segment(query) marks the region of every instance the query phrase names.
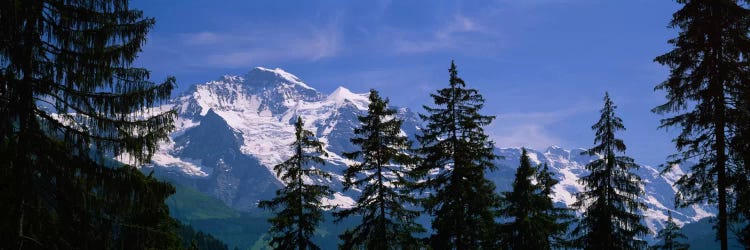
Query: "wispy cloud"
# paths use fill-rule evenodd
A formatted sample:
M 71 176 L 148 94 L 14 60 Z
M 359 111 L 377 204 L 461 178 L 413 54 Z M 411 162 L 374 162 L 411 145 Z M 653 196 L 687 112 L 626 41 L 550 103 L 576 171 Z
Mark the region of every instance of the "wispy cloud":
M 542 149 L 552 145 L 560 145 L 564 141 L 551 130 L 551 126 L 582 112 L 586 112 L 591 110 L 591 108 L 579 107 L 547 112 L 532 112 L 502 113 L 496 115 L 496 120 L 490 125 L 489 130 L 490 134 L 497 146 L 504 147 L 528 147 L 536 149 Z
M 451 35 L 462 32 L 487 32 L 487 30 L 478 24 L 473 20 L 467 17 L 460 15 L 455 15 L 453 22 L 449 23 L 444 29 L 439 30 L 436 33 L 436 37 L 443 39 L 448 39 Z
M 543 149 L 551 145 L 559 145 L 562 141 L 560 138 L 550 133 L 543 125 L 530 123 L 524 123 L 522 124 L 517 124 L 511 127 L 507 127 L 503 129 L 496 129 L 493 139 L 497 146 L 502 147 L 529 147 L 535 149 Z
M 402 32 L 396 34 L 401 36 L 395 40 L 395 48 L 396 52 L 404 54 L 419 53 L 455 48 L 460 46 L 467 45 L 467 40 L 464 36 L 471 36 L 475 39 L 477 35 L 491 36 L 494 40 L 499 36 L 490 29 L 480 24 L 478 20 L 458 14 L 456 14 L 452 20 L 438 27 L 438 28 L 427 34 Z
M 190 33 L 182 34 L 181 37 L 185 40 L 183 40 L 185 44 L 190 45 L 212 45 L 224 42 L 229 38 L 226 35 L 213 32 L 203 31 L 205 32 Z
M 161 54 L 168 51 L 172 58 L 181 58 L 172 62 L 161 62 L 169 64 L 179 64 L 194 68 L 235 68 L 255 65 L 294 62 L 314 62 L 346 55 L 356 55 L 362 57 L 397 56 L 449 51 L 461 54 L 496 52 L 503 42 L 494 16 L 475 12 L 471 15 L 464 15 L 460 9 L 444 14 L 451 18 L 443 20 L 431 20 L 416 26 L 404 26 L 402 21 L 408 21 L 408 17 L 393 14 L 395 9 L 391 0 L 378 0 L 367 6 L 370 12 L 361 13 L 350 5 L 309 16 L 305 19 L 294 17 L 284 20 L 271 22 L 262 20 L 252 19 L 245 24 L 239 23 L 231 23 L 217 29 L 200 30 L 176 34 L 163 34 L 149 44 L 150 50 L 160 50 Z M 444 9 L 432 7 L 424 11 L 433 12 L 437 15 Z M 429 19 L 432 15 L 422 15 L 418 18 Z
M 330 25 L 329 27 L 311 27 L 301 34 L 296 34 L 293 32 L 282 32 L 282 35 L 266 36 L 261 39 L 260 36 L 241 36 L 228 39 L 220 40 L 216 46 L 222 46 L 228 44 L 237 44 L 233 48 L 223 51 L 219 51 L 206 55 L 204 63 L 214 66 L 221 67 L 238 67 L 256 64 L 294 60 L 316 61 L 322 59 L 336 56 L 342 48 L 339 31 Z M 264 32 L 264 34 L 273 34 L 273 32 Z
M 267 25 L 249 25 L 240 29 L 225 30 L 217 31 L 204 31 L 179 34 L 159 39 L 162 43 L 155 47 L 174 52 L 178 51 L 190 57 L 189 65 L 194 67 L 233 68 L 288 61 L 316 61 L 337 56 L 343 49 L 342 35 L 338 19 L 334 18 L 324 24 L 289 24 L 281 26 Z

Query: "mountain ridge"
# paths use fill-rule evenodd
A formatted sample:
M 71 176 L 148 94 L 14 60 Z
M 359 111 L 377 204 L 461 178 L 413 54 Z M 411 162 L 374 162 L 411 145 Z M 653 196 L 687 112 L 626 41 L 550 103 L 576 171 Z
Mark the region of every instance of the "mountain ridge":
M 216 197 L 236 209 L 243 211 L 254 209 L 257 201 L 273 195 L 273 188 L 282 185 L 271 169 L 290 155 L 289 145 L 293 139 L 293 120 L 300 115 L 306 122 L 305 128 L 312 131 L 326 145 L 325 149 L 329 155 L 321 169 L 332 174 L 332 180 L 305 180 L 331 186 L 337 193 L 324 202 L 342 207 L 350 206 L 357 197 L 357 190 L 342 192 L 342 172 L 351 161 L 342 157 L 342 153 L 357 149 L 348 141 L 353 135 L 353 128 L 360 124 L 356 116 L 365 114 L 369 101 L 366 94 L 354 93 L 342 86 L 326 95 L 305 84 L 300 78 L 279 68 L 273 69 L 256 67 L 243 76 L 223 75 L 216 80 L 194 85 L 187 91 L 174 99 L 170 105 L 178 110 L 179 116 L 170 142 L 163 144 L 154 157 L 154 164 L 146 167 L 157 169 L 179 183 L 190 186 Z M 642 199 L 651 208 L 644 213 L 647 225 L 653 232 L 661 228 L 667 210 L 673 210 L 678 224 L 693 222 L 712 215 L 712 207 L 698 205 L 683 209 L 674 209 L 673 201 L 675 174 L 659 175 L 659 171 L 650 166 L 643 166 L 637 173 L 643 177 L 646 194 Z M 529 156 L 535 164 L 548 163 L 560 183 L 554 188 L 555 194 L 553 199 L 560 204 L 570 205 L 575 199 L 575 193 L 583 188 L 576 180 L 587 173 L 584 166 L 594 157 L 580 154 L 586 149 L 566 149 L 556 146 L 551 146 L 541 151 L 530 149 Z M 494 152 L 506 158 L 495 162 L 499 170 L 488 173 L 488 177 L 498 186 L 498 191 L 508 190 L 520 158 L 520 148 L 496 148 Z M 399 107 L 397 116 L 405 121 L 401 129 L 413 140 L 421 124 L 417 114 L 407 108 Z M 678 165 L 675 170 L 679 173 L 683 171 Z M 221 143 L 212 141 L 222 137 Z M 230 137 L 237 138 L 233 143 Z

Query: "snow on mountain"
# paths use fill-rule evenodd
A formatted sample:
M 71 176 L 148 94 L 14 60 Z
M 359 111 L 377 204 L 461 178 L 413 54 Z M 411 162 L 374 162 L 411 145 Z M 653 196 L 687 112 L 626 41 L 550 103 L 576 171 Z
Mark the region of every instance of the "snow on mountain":
M 326 98 L 327 101 L 335 103 L 339 105 L 346 103 L 351 103 L 357 107 L 357 109 L 363 110 L 367 110 L 367 106 L 368 106 L 370 102 L 368 98 L 368 94 L 354 94 L 349 90 L 345 88 L 340 86 Z
M 182 134 L 201 127 L 203 118 L 213 113 L 227 124 L 226 128 L 209 128 L 220 131 L 229 130 L 241 141 L 236 146 L 239 152 L 258 161 L 269 173 L 273 173 L 273 166 L 282 162 L 291 155 L 290 145 L 294 139 L 294 129 L 292 125 L 298 115 L 304 119 L 306 129 L 313 131 L 326 146 L 329 163 L 320 168 L 332 173 L 333 179 L 329 181 L 321 180 L 307 180 L 313 182 L 322 182 L 334 187 L 334 190 L 341 190 L 342 172 L 346 165 L 350 162 L 339 154 L 355 149 L 348 140 L 353 134 L 353 129 L 357 124 L 357 116 L 365 113 L 369 102 L 366 94 L 356 94 L 343 87 L 339 87 L 329 95 L 324 95 L 304 83 L 297 77 L 280 69 L 270 69 L 258 67 L 243 76 L 225 75 L 216 80 L 193 86 L 188 92 L 174 100 L 174 105 L 178 111 L 177 128 L 169 142 L 164 144 L 154 157 L 154 164 L 163 169 L 171 169 L 173 173 L 182 172 L 170 178 L 177 179 L 210 178 L 216 168 L 205 164 L 200 158 L 188 154 L 181 157 L 177 155 L 185 145 L 175 143 Z M 351 206 L 353 202 L 350 194 L 337 193 L 324 203 L 345 207 Z M 256 204 L 251 203 L 235 204 L 236 208 L 245 210 L 254 208 Z M 198 141 L 186 141 L 182 144 L 203 144 Z M 203 147 L 212 147 L 219 146 L 208 144 Z M 221 188 L 217 186 L 203 189 Z
M 369 102 L 366 94 L 353 93 L 342 86 L 328 95 L 324 95 L 284 70 L 258 67 L 242 76 L 226 75 L 212 81 L 195 85 L 185 93 L 172 101 L 179 114 L 175 131 L 168 143 L 164 143 L 155 156 L 152 167 L 170 180 L 193 186 L 206 193 L 212 194 L 234 208 L 248 210 L 255 208 L 258 200 L 273 197 L 273 191 L 282 185 L 273 172 L 273 166 L 287 159 L 291 154 L 290 144 L 294 135 L 293 123 L 299 115 L 304 119 L 306 129 L 313 131 L 320 140 L 325 143 L 328 156 L 326 164 L 318 167 L 332 175 L 332 180 L 312 179 L 307 181 L 330 185 L 335 192 L 342 190 L 342 172 L 351 161 L 344 158 L 341 153 L 356 150 L 349 140 L 359 123 L 357 116 L 365 113 Z M 582 155 L 583 149 L 568 150 L 553 146 L 543 151 L 528 150 L 533 163 L 548 163 L 560 183 L 554 188 L 554 201 L 568 206 L 575 201 L 575 194 L 583 188 L 576 179 L 587 174 L 585 164 L 593 160 L 592 156 Z M 654 231 L 659 229 L 666 218 L 666 211 L 672 209 L 675 190 L 672 185 L 683 170 L 678 166 L 673 174 L 661 175 L 653 167 L 643 166 L 637 173 L 643 178 L 646 195 L 640 198 L 651 208 L 645 213 L 647 226 Z M 497 148 L 496 153 L 505 158 L 497 161 L 498 170 L 486 175 L 502 190 L 509 190 L 520 158 L 520 148 Z M 706 206 L 694 206 L 686 209 L 672 210 L 678 225 L 695 221 L 713 214 L 713 208 Z M 411 138 L 418 133 L 420 122 L 416 114 L 408 109 L 399 107 L 397 116 L 404 120 L 402 131 Z M 323 203 L 345 207 L 352 206 L 358 190 L 352 190 L 344 193 L 338 192 Z
M 715 214 L 715 209 L 709 206 L 695 205 L 689 208 L 677 209 L 674 205 L 674 198 L 675 190 L 672 186 L 676 180 L 675 173 L 683 173 L 681 166 L 675 166 L 672 173 L 661 176 L 655 167 L 643 165 L 635 172 L 642 178 L 645 195 L 638 198 L 647 204 L 648 208 L 644 213 L 646 226 L 654 233 L 661 229 L 667 218 L 667 211 L 671 210 L 676 223 L 682 226 L 686 223 L 695 222 L 701 219 Z M 577 181 L 579 177 L 588 175 L 585 165 L 598 157 L 582 154 L 586 149 L 577 149 L 567 150 L 556 146 L 552 146 L 543 151 L 538 151 L 527 148 L 530 160 L 535 164 L 547 163 L 554 175 L 560 182 L 553 188 L 554 194 L 552 198 L 555 202 L 569 206 L 576 201 L 575 194 L 583 190 L 583 186 Z M 499 189 L 509 190 L 514 177 L 515 170 L 519 165 L 521 148 L 502 148 L 495 152 L 505 158 L 498 161 L 498 170 L 487 175 L 496 183 Z
M 261 67 L 256 67 L 257 70 L 267 72 L 271 72 L 283 79 L 289 83 L 298 85 L 304 88 L 314 90 L 314 89 L 310 87 L 301 81 L 298 77 L 279 68 L 273 69 L 274 70 Z

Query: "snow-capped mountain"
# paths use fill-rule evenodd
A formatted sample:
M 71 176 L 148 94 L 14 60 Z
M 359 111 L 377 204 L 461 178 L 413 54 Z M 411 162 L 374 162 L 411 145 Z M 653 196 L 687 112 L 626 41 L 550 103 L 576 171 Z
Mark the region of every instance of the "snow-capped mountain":
M 681 226 L 707 217 L 715 215 L 715 207 L 695 205 L 682 209 L 675 209 L 674 202 L 674 196 L 676 189 L 672 186 L 682 173 L 681 167 L 674 166 L 674 172 L 663 176 L 659 175 L 659 170 L 651 166 L 642 165 L 636 172 L 642 179 L 645 193 L 640 199 L 649 207 L 644 213 L 646 226 L 654 233 L 663 227 L 667 217 L 667 212 L 671 209 L 675 222 Z M 583 185 L 577 182 L 578 178 L 588 174 L 585 165 L 596 158 L 583 153 L 585 149 L 566 150 L 556 146 L 551 146 L 542 152 L 531 149 L 527 149 L 529 157 L 533 164 L 547 164 L 560 182 L 553 187 L 554 194 L 552 198 L 556 202 L 568 206 L 576 201 L 575 194 L 583 190 Z M 488 178 L 492 179 L 500 190 L 510 190 L 516 169 L 520 164 L 521 148 L 503 148 L 496 150 L 497 155 L 505 157 L 497 162 L 499 169 L 489 174 Z
M 255 208 L 258 200 L 271 198 L 281 185 L 272 169 L 277 164 L 285 160 L 291 153 L 289 146 L 293 139 L 293 121 L 301 115 L 307 129 L 313 131 L 320 140 L 325 143 L 328 156 L 326 165 L 319 167 L 333 176 L 332 180 L 314 179 L 310 181 L 329 185 L 338 192 L 325 202 L 343 207 L 350 206 L 357 197 L 356 190 L 342 192 L 342 172 L 350 161 L 342 157 L 342 153 L 356 149 L 348 140 L 353 136 L 353 128 L 358 126 L 357 116 L 365 113 L 369 102 L 366 94 L 355 94 L 342 86 L 326 96 L 307 85 L 295 76 L 281 69 L 271 69 L 256 67 L 243 76 L 225 75 L 213 81 L 195 85 L 183 95 L 174 99 L 170 105 L 179 111 L 176 130 L 153 158 L 153 165 L 147 166 L 172 181 L 192 186 L 205 193 L 213 195 L 230 206 L 240 210 L 250 210 Z M 594 158 L 581 154 L 581 149 L 567 150 L 554 146 L 542 151 L 530 150 L 530 157 L 536 163 L 548 163 L 560 182 L 555 188 L 554 201 L 569 205 L 575 201 L 575 193 L 583 188 L 576 180 L 586 174 L 585 165 Z M 642 198 L 651 208 L 645 213 L 648 227 L 654 230 L 660 229 L 666 217 L 666 211 L 673 208 L 674 189 L 672 185 L 677 175 L 659 176 L 657 169 L 644 165 L 637 173 L 644 179 L 646 195 Z M 497 161 L 498 170 L 487 174 L 500 190 L 510 189 L 520 156 L 520 148 L 497 148 L 496 153 L 505 158 Z M 713 210 L 707 206 L 694 206 L 689 208 L 675 211 L 674 215 L 679 224 L 692 222 L 708 216 L 712 216 Z M 417 133 L 420 122 L 417 115 L 408 109 L 399 107 L 398 117 L 404 120 L 402 130 L 412 138 Z
M 295 76 L 280 69 L 269 69 L 258 67 L 243 76 L 223 76 L 216 80 L 195 85 L 183 95 L 174 99 L 171 105 L 178 110 L 179 117 L 176 123 L 177 129 L 172 135 L 169 143 L 164 144 L 152 159 L 157 172 L 167 175 L 169 179 L 190 185 L 215 196 L 229 205 L 240 210 L 249 210 L 255 208 L 258 200 L 270 198 L 281 184 L 275 177 L 273 166 L 287 159 L 291 154 L 289 146 L 294 140 L 293 123 L 299 115 L 304 119 L 306 129 L 313 131 L 325 145 L 328 154 L 327 163 L 322 169 L 332 174 L 332 180 L 310 180 L 332 186 L 334 190 L 342 190 L 342 172 L 349 161 L 341 156 L 341 152 L 354 151 L 354 146 L 348 141 L 353 135 L 353 128 L 359 124 L 356 116 L 365 114 L 369 101 L 366 94 L 356 94 L 343 87 L 339 87 L 329 95 L 325 95 L 308 86 Z M 406 118 L 404 130 L 408 135 L 417 134 L 417 116 L 406 109 L 399 109 L 399 116 Z M 336 193 L 327 203 L 343 207 L 351 206 L 356 191 L 351 191 L 347 194 Z M 263 183 L 255 188 L 256 182 Z

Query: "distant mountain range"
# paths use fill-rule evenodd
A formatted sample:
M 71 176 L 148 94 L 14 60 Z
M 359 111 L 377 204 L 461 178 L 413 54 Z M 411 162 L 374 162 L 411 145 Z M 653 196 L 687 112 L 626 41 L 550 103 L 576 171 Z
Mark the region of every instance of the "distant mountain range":
M 319 167 L 333 176 L 332 180 L 312 179 L 306 181 L 329 185 L 338 192 L 324 202 L 342 207 L 350 206 L 358 196 L 358 190 L 342 191 L 342 172 L 351 161 L 342 157 L 342 153 L 356 149 L 349 140 L 358 124 L 357 116 L 365 114 L 369 102 L 366 94 L 353 93 L 342 86 L 329 95 L 322 94 L 285 70 L 256 67 L 243 76 L 226 75 L 205 83 L 197 84 L 163 108 L 176 108 L 179 113 L 177 127 L 168 143 L 163 144 L 146 170 L 152 170 L 178 184 L 192 188 L 214 197 L 234 209 L 245 212 L 255 210 L 258 200 L 271 198 L 282 184 L 272 171 L 272 167 L 286 159 L 291 153 L 289 145 L 293 140 L 293 121 L 298 115 L 304 119 L 307 129 L 313 131 L 324 144 L 328 155 L 325 166 Z M 645 213 L 645 223 L 654 232 L 662 228 L 668 210 L 672 210 L 678 225 L 694 222 L 716 214 L 712 206 L 697 205 L 682 209 L 674 209 L 673 201 L 675 190 L 672 185 L 684 169 L 676 166 L 673 173 L 661 176 L 658 170 L 650 166 L 644 166 L 637 172 L 643 179 L 646 195 L 640 198 L 650 207 Z M 570 206 L 575 200 L 575 193 L 583 189 L 576 179 L 587 174 L 584 167 L 593 157 L 581 154 L 584 149 L 567 149 L 552 146 L 540 151 L 529 149 L 529 155 L 534 163 L 548 163 L 560 183 L 554 189 L 554 201 Z M 500 191 L 509 190 L 519 163 L 521 148 L 496 148 L 496 153 L 504 158 L 497 161 L 498 170 L 488 173 L 488 178 L 494 181 Z M 402 131 L 413 139 L 422 123 L 415 112 L 406 108 L 398 108 L 398 117 L 404 120 Z

